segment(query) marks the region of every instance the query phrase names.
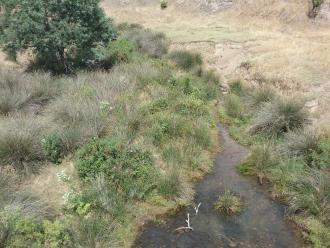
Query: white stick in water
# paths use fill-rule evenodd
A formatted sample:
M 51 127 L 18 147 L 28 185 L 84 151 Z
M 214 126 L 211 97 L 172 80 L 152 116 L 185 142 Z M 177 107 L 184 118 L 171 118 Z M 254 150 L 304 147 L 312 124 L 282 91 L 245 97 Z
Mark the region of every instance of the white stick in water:
M 202 203 L 200 202 L 197 206 L 196 208 L 196 206 L 194 207 L 195 211 L 195 215 L 197 215 L 199 211 L 199 209 Z

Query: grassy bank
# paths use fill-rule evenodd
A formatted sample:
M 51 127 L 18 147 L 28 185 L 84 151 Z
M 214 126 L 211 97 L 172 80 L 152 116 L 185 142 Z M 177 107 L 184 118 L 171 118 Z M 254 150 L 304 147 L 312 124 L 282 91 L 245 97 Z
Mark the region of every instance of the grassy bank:
M 253 88 L 245 86 L 241 81 L 235 81 L 230 84 L 231 93 L 224 97 L 224 107 L 219 109 L 219 114 L 222 121 L 228 124 L 231 135 L 243 144 L 251 146 L 251 156 L 237 168 L 239 173 L 256 176 L 260 184 L 270 183 L 273 197 L 288 204 L 288 217 L 294 221 L 301 229 L 306 241 L 316 247 L 329 247 L 330 243 L 330 179 L 329 169 L 330 159 L 330 134 L 325 130 L 314 129 L 310 123 L 308 110 L 304 107 L 304 100 L 280 95 L 271 86 L 261 85 Z
M 102 67 L 109 70 L 79 71 L 76 76 L 64 77 L 53 77 L 42 72 L 26 73 L 2 68 L 0 79 L 0 159 L 1 163 L 0 186 L 0 247 L 111 247 L 129 247 L 140 227 L 145 221 L 190 203 L 193 198 L 193 183 L 209 170 L 212 164 L 212 154 L 215 150 L 217 142 L 215 107 L 219 85 L 218 79 L 212 72 L 204 70 L 202 61 L 198 55 L 180 51 L 167 54 L 167 41 L 164 35 L 145 30 L 135 25 L 118 25 L 119 38 L 107 47 L 100 47 Z

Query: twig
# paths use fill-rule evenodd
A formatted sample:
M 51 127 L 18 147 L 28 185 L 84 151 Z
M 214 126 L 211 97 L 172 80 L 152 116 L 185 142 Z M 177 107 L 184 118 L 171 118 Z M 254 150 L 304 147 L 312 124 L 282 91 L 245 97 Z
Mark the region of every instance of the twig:
M 185 220 L 187 224 L 187 226 L 185 227 L 180 227 L 174 230 L 176 232 L 182 230 L 188 230 L 192 231 L 194 230 L 190 225 L 190 215 L 188 212 L 187 217 L 187 219 Z
M 195 215 L 197 215 L 199 211 L 199 209 L 202 203 L 200 202 L 197 206 L 196 208 L 196 206 L 194 207 L 195 211 Z

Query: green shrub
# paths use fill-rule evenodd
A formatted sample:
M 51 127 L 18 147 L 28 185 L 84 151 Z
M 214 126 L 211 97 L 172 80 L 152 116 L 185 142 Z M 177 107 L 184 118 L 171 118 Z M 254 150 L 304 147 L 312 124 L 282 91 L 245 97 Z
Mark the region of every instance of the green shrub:
M 63 145 L 62 138 L 56 133 L 54 133 L 49 135 L 45 138 L 42 141 L 43 148 L 45 153 L 46 159 L 53 163 L 57 164 L 60 163 L 60 160 L 63 155 Z
M 175 63 L 178 68 L 185 70 L 190 70 L 198 66 L 200 66 L 204 63 L 203 62 L 201 55 L 197 53 L 192 53 L 188 51 L 182 50 L 177 50 L 171 52 L 168 57 L 171 60 Z
M 109 43 L 107 47 L 105 47 L 101 46 L 95 49 L 95 53 L 98 54 L 98 58 L 96 63 L 101 67 L 105 69 L 109 69 L 115 65 L 118 64 L 123 63 L 127 63 L 132 61 L 135 48 L 134 44 L 130 41 L 126 39 L 119 39 Z
M 199 116 L 204 116 L 208 114 L 208 111 L 206 107 L 204 102 L 191 96 L 192 97 L 184 97 L 175 104 L 174 108 L 175 112 L 182 115 L 198 117 Z
M 99 175 L 104 174 L 119 194 L 123 193 L 126 198 L 142 198 L 151 190 L 154 185 L 155 173 L 155 169 L 153 160 L 149 152 L 142 151 L 136 148 L 128 146 L 114 139 L 104 139 L 100 140 L 97 140 L 85 146 L 77 152 L 76 166 L 79 177 L 84 180 L 94 178 Z
M 312 0 L 313 8 L 314 9 L 315 9 L 321 6 L 324 2 L 324 0 Z
M 54 0 L 50 1 L 46 0 L 38 0 L 33 2 L 26 0 L 8 1 L 3 4 L 7 7 L 4 9 L 8 24 L 3 31 L 3 40 L 4 50 L 11 56 L 15 58 L 19 52 L 29 49 L 36 55 L 36 64 L 39 68 L 51 71 L 55 73 L 70 73 L 77 67 L 86 64 L 86 61 L 94 59 L 92 49 L 97 43 L 108 43 L 114 36 L 114 32 L 110 21 L 105 15 L 99 4 L 99 0 L 90 1 L 83 4 L 69 0 L 59 2 Z
M 227 190 L 220 196 L 219 197 L 217 201 L 214 205 L 214 208 L 222 213 L 226 215 L 231 215 L 238 214 L 242 211 L 243 205 L 241 198 L 235 195 L 231 192 Z
M 309 241 L 312 243 L 315 248 L 320 248 L 329 247 L 330 245 L 330 227 L 325 225 L 314 219 L 311 219 L 308 224 L 310 231 L 309 237 Z
M 307 120 L 308 115 L 306 111 L 303 109 L 304 105 L 301 101 L 299 101 L 292 99 L 280 99 L 266 104 L 259 110 L 255 119 L 255 124 L 251 131 L 254 134 L 259 133 L 264 134 L 268 136 L 279 136 L 283 134 L 292 130 L 298 129 L 303 127 Z
M 168 6 L 168 1 L 166 0 L 161 0 L 160 3 L 161 10 L 162 9 L 166 9 Z
M 68 227 L 68 223 L 60 220 L 52 222 L 48 221 L 43 221 L 33 216 L 25 216 L 21 214 L 23 213 L 13 211 L 11 212 L 6 210 L 0 212 L 0 239 L 1 247 L 15 247 L 19 248 L 30 247 L 53 247 L 55 248 L 68 247 L 68 248 L 73 246 L 72 236 Z
M 224 106 L 228 115 L 233 118 L 243 118 L 244 114 L 244 106 L 242 100 L 237 95 L 231 94 L 227 96 L 226 96 L 224 104 Z

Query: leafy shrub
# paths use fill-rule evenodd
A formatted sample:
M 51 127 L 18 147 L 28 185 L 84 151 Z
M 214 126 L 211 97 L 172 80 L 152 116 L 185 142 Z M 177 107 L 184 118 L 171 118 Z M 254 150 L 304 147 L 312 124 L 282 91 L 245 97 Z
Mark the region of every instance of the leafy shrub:
M 45 154 L 46 158 L 51 162 L 56 164 L 60 163 L 60 159 L 63 154 L 63 145 L 62 138 L 56 133 L 54 133 L 47 136 L 47 137 L 42 140 L 43 147 Z
M 5 27 L 3 34 L 4 47 L 6 52 L 14 58 L 18 52 L 30 48 L 36 55 L 37 60 L 36 65 L 43 69 L 49 70 L 55 73 L 69 73 L 73 71 L 75 67 L 82 65 L 88 60 L 93 59 L 92 49 L 96 43 L 106 43 L 113 38 L 114 34 L 111 23 L 106 17 L 103 11 L 99 6 L 99 0 L 94 0 L 87 3 L 83 4 L 69 0 L 59 2 L 54 0 L 50 1 L 43 0 L 33 1 L 22 0 L 18 1 L 5 1 L 5 8 L 8 26 Z M 72 9 L 78 10 L 73 12 Z
M 119 39 L 109 43 L 107 47 L 100 46 L 95 49 L 94 50 L 97 55 L 97 62 L 96 62 L 100 67 L 105 69 L 109 69 L 115 65 L 118 64 L 123 63 L 127 63 L 131 61 L 132 61 L 133 55 L 133 54 L 135 47 L 133 43 L 126 39 Z
M 164 34 L 159 32 L 154 32 L 150 30 L 140 29 L 138 29 L 134 28 L 134 29 L 127 31 L 123 36 L 123 38 L 131 41 L 136 44 L 135 45 L 139 52 L 144 53 L 153 58 L 160 58 L 164 56 L 167 52 L 168 50 L 168 42 Z
M 136 148 L 125 145 L 123 143 L 113 139 L 105 139 L 101 140 L 97 140 L 85 146 L 78 151 L 76 165 L 77 171 L 80 178 L 86 180 L 93 178 L 103 173 L 111 183 L 118 193 L 123 193 L 125 197 L 132 198 L 142 198 L 151 190 L 154 185 L 155 171 L 153 160 L 149 152 L 142 151 Z
M 304 105 L 302 102 L 292 99 L 279 99 L 279 100 L 267 103 L 259 110 L 255 119 L 255 124 L 251 131 L 253 134 L 260 133 L 264 134 L 268 136 L 278 136 L 283 134 L 292 130 L 298 129 L 303 127 L 306 122 L 307 118 L 307 112 L 303 109 Z
M 162 9 L 166 9 L 168 6 L 168 1 L 166 0 L 161 0 L 160 3 L 161 10 Z
M 226 215 L 230 215 L 239 214 L 242 210 L 243 206 L 243 202 L 242 201 L 239 197 L 235 195 L 231 192 L 227 190 L 220 196 L 219 197 L 217 201 L 214 205 L 214 208 L 222 213 Z
M 195 67 L 203 64 L 203 61 L 201 55 L 197 53 L 192 53 L 188 51 L 182 50 L 177 50 L 171 52 L 168 57 L 171 60 L 175 63 L 178 68 L 185 70 L 190 70 Z
M 2 164 L 7 165 L 13 165 L 17 169 L 28 169 L 26 167 L 27 163 L 40 161 L 44 159 L 43 150 L 41 146 L 42 133 L 43 127 L 34 118 L 21 116 L 15 116 L 11 117 L 2 123 L 0 130 L 0 160 Z
M 72 247 L 73 243 L 72 237 L 67 223 L 63 221 L 57 221 L 53 222 L 47 221 L 42 221 L 37 218 L 33 216 L 25 216 L 18 212 L 5 210 L 0 212 L 0 242 L 3 247 L 50 247 L 58 248 L 63 247 Z
M 308 128 L 304 128 L 306 129 L 292 131 L 286 134 L 284 143 L 282 146 L 282 150 L 287 154 L 293 156 L 303 156 L 306 160 L 307 158 L 307 162 L 310 162 L 311 156 L 313 153 L 317 152 L 320 140 L 320 134 L 316 130 Z
M 243 104 L 241 100 L 237 95 L 231 94 L 227 96 L 226 96 L 224 104 L 226 111 L 226 112 L 230 117 L 235 118 L 242 118 L 244 115 L 244 108 Z

